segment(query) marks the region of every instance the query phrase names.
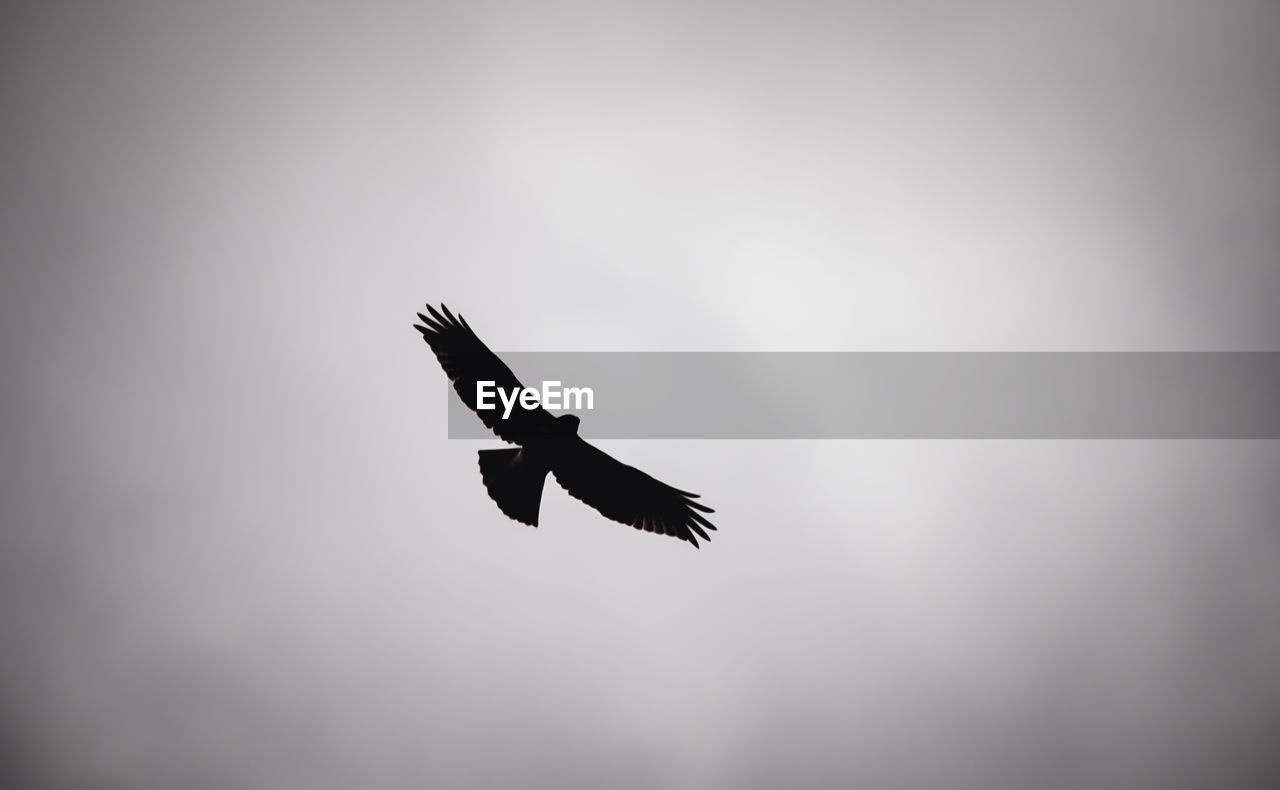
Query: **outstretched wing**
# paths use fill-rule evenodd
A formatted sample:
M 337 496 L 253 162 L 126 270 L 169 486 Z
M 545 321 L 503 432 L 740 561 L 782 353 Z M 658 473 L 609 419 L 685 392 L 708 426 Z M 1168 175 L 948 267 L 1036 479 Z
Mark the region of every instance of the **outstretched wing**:
M 699 496 L 676 489 L 631 466 L 623 464 L 579 437 L 565 438 L 551 471 L 558 482 L 569 494 L 594 508 L 608 518 L 650 532 L 674 536 L 698 546 L 696 536 L 709 541 L 707 531 L 717 529 L 701 514 L 715 512 L 710 508 L 693 501 Z
M 527 437 L 548 434 L 556 418 L 542 408 L 526 409 L 516 403 L 507 419 L 503 419 L 504 408 L 496 395 L 488 402 L 498 404 L 496 409 L 477 410 L 477 382 L 490 381 L 507 394 L 524 387 L 512 372 L 476 335 L 460 315 L 456 317 L 442 304 L 443 314 L 430 305 L 425 306 L 430 316 L 417 313 L 423 325 L 414 324 L 434 353 L 462 401 L 480 417 L 481 421 L 501 439 L 518 445 Z

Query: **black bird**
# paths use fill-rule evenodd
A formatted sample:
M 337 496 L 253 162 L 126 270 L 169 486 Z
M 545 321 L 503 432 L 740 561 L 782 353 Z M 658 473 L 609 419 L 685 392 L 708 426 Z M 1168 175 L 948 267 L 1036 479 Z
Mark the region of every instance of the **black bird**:
M 566 491 L 610 519 L 649 532 L 674 536 L 699 547 L 696 536 L 709 541 L 707 530 L 717 529 L 701 514 L 715 511 L 695 501 L 698 495 L 676 489 L 631 466 L 623 464 L 578 436 L 579 417 L 567 414 L 556 417 L 541 407 L 527 409 L 518 404 L 504 420 L 501 408 L 477 410 L 477 381 L 493 381 L 502 391 L 523 390 L 523 385 L 497 355 L 481 342 L 461 315 L 455 317 L 443 304 L 440 311 L 427 304 L 429 315 L 417 314 L 423 325 L 415 324 L 447 374 L 460 398 L 498 437 L 519 448 L 479 451 L 479 466 L 486 491 L 508 517 L 536 528 L 545 476 L 549 471 Z

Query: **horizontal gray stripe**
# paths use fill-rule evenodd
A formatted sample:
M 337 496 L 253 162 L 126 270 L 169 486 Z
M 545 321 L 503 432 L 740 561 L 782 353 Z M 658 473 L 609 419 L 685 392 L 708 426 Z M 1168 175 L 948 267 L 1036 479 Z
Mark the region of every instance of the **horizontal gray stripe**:
M 587 438 L 618 439 L 1272 439 L 1280 437 L 1280 352 L 974 353 L 832 353 L 512 352 L 499 354 L 527 387 L 540 388 L 543 381 L 559 380 L 563 387 L 590 387 L 594 393 L 594 410 L 576 412 L 582 419 L 581 434 Z M 478 439 L 493 436 L 450 390 L 447 428 L 450 438 Z

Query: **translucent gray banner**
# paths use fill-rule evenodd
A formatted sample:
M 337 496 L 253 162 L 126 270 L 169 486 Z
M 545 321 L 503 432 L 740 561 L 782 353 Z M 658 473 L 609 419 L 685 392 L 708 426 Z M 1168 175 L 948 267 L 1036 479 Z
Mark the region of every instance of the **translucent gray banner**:
M 581 416 L 580 433 L 586 438 L 622 439 L 1280 439 L 1280 352 L 1161 353 L 832 353 L 510 352 L 499 354 L 527 388 L 544 390 L 544 382 L 592 390 L 591 408 L 552 410 Z M 448 437 L 476 440 L 493 436 L 451 390 L 448 399 Z M 501 415 L 504 404 L 497 395 L 490 397 Z

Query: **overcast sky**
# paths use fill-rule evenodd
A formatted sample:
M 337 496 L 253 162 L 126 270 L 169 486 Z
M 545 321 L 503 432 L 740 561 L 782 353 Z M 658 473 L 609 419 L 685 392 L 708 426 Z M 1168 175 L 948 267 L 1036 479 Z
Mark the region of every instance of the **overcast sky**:
M 1270 737 L 1280 723 L 1280 450 L 1275 442 L 626 441 L 603 448 L 717 507 L 720 532 L 700 551 L 606 521 L 552 484 L 536 531 L 507 520 L 483 492 L 473 442 L 446 440 L 444 376 L 410 323 L 426 300 L 460 309 L 492 348 L 510 350 L 1280 350 L 1280 6 L 1241 2 L 912 2 L 893 3 L 364 3 L 356 4 L 8 3 L 0 14 L 0 348 L 4 437 L 0 444 L 0 738 L 17 786 L 184 788 L 619 787 L 752 788 L 836 786 L 949 788 L 1259 786 L 1280 773 Z

